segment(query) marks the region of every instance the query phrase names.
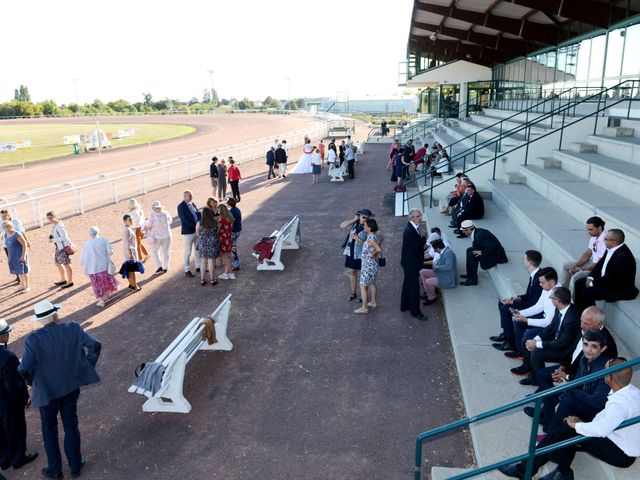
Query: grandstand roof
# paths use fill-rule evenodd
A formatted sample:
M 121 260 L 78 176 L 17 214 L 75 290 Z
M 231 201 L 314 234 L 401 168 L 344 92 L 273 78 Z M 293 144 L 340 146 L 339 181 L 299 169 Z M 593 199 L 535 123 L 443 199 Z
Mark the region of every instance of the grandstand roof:
M 501 63 L 548 46 L 553 46 L 595 29 L 606 28 L 624 19 L 637 14 L 640 10 L 640 0 L 414 0 L 414 5 L 408 42 L 409 52 L 430 52 L 443 61 L 462 59 L 489 66 L 495 63 Z

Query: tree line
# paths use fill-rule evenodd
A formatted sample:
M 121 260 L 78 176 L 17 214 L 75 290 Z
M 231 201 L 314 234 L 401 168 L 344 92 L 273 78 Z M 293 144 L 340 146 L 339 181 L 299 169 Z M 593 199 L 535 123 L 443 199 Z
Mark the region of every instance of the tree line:
M 36 103 L 32 102 L 27 86 L 22 85 L 15 90 L 14 99 L 0 104 L 0 117 L 35 117 L 53 115 L 65 116 L 105 114 L 174 113 L 188 114 L 204 111 L 237 109 L 242 110 L 257 110 L 278 109 L 294 110 L 306 108 L 306 100 L 301 98 L 284 101 L 268 96 L 261 102 L 256 102 L 245 97 L 239 100 L 235 98 L 225 99 L 219 99 L 215 89 L 205 89 L 202 100 L 194 97 L 187 101 L 166 98 L 155 101 L 151 93 L 142 93 L 142 101 L 132 103 L 122 99 L 105 103 L 98 99 L 82 105 L 75 103 L 62 104 L 58 105 L 54 100 L 46 100 Z

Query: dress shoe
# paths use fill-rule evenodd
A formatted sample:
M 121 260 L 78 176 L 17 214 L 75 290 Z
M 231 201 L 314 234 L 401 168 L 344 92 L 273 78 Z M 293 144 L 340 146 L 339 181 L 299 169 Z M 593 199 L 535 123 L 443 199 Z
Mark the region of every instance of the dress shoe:
M 535 383 L 535 379 L 534 379 L 533 375 L 531 375 L 524 378 L 519 381 L 520 385 L 529 386 L 537 386 L 537 383 Z
M 532 418 L 534 417 L 535 409 L 534 407 L 528 406 L 523 408 L 523 410 L 525 414 Z M 543 415 L 541 411 L 540 420 L 542 421 L 543 419 Z
M 498 469 L 503 475 L 514 478 L 523 479 L 525 478 L 524 469 L 520 463 L 515 463 L 509 465 L 503 466 Z
M 158 268 L 155 272 L 156 274 L 163 273 L 163 270 L 161 266 L 160 268 Z
M 200 268 L 196 268 L 196 273 L 200 273 L 201 271 L 201 269 Z
M 508 358 L 515 360 L 522 360 L 523 358 L 522 354 L 518 351 L 508 351 L 504 353 L 504 355 L 507 359 Z
M 538 480 L 574 480 L 574 479 L 573 471 L 571 469 L 568 475 L 562 474 L 557 468 L 548 474 L 538 478 L 540 479 Z
M 72 282 L 68 283 L 66 283 L 59 288 L 64 289 L 70 288 L 74 286 L 74 283 Z
M 493 342 L 501 342 L 505 341 L 507 337 L 505 337 L 504 333 L 499 333 L 501 334 L 489 337 L 489 340 Z
M 63 474 L 61 472 L 57 474 L 52 473 L 49 469 L 50 468 L 43 468 L 41 472 L 43 477 L 47 478 L 56 479 L 61 479 L 63 478 Z
M 0 470 L 4 471 L 11 467 L 11 465 L 10 461 L 7 461 L 7 462 L 0 465 Z
M 73 478 L 77 478 L 81 476 L 82 469 L 83 469 L 86 464 L 87 460 L 83 458 L 81 461 L 81 465 L 76 469 L 75 470 L 71 470 L 71 477 Z
M 418 320 L 422 321 L 426 321 L 427 319 L 427 317 L 422 314 L 418 314 L 416 315 L 412 315 L 412 317 L 416 318 Z
M 461 274 L 460 277 L 465 279 L 467 278 L 467 274 Z
M 33 461 L 37 458 L 39 454 L 36 452 L 33 452 L 29 453 L 25 453 L 25 454 L 22 459 L 21 462 L 16 465 L 13 465 L 14 469 L 18 469 L 27 464 Z
M 432 304 L 436 302 L 436 299 L 426 299 L 422 304 L 422 305 L 427 306 Z
M 467 237 L 467 236 L 461 233 L 457 235 L 457 238 L 462 239 L 466 239 Z
M 455 230 L 454 228 L 454 233 L 459 235 L 460 234 L 463 232 L 458 228 L 456 228 Z
M 460 283 L 460 285 L 465 286 L 475 286 L 479 284 L 476 282 L 468 281 L 468 280 Z
M 511 343 L 507 341 L 504 341 L 500 343 L 493 343 L 492 346 L 493 347 L 498 350 L 504 352 L 514 350 L 514 349 Z
M 521 366 L 515 367 L 510 369 L 511 373 L 521 376 L 527 376 L 531 373 L 531 369 L 528 367 L 524 365 L 519 365 Z
M 185 276 L 191 278 L 195 277 L 195 274 L 190 271 L 186 271 L 188 272 L 185 272 Z

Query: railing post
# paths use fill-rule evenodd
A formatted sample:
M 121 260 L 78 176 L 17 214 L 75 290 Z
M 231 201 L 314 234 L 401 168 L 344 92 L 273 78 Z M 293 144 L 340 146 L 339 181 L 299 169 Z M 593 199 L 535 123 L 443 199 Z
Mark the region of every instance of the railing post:
M 528 480 L 532 479 L 533 471 L 534 455 L 536 447 L 537 433 L 540 420 L 541 411 L 542 403 L 542 399 L 537 399 L 535 402 L 535 406 L 534 413 L 530 435 L 528 452 L 529 454 L 526 465 L 525 474 L 525 479 Z
M 147 194 L 147 190 L 146 179 L 145 173 L 141 173 L 141 188 L 142 194 Z
M 430 195 L 429 208 L 432 208 L 433 206 L 433 199 L 434 181 L 434 175 L 431 175 L 430 184 Z
M 75 194 L 76 198 L 77 210 L 75 210 L 81 214 L 84 214 L 84 208 L 82 195 L 80 190 L 76 190 Z
M 415 459 L 414 480 L 420 480 L 421 478 L 422 455 L 422 442 L 419 438 L 416 441 Z
M 193 180 L 192 169 L 192 163 L 191 159 L 188 163 L 188 180 Z
M 528 162 L 528 156 L 530 141 L 531 128 L 530 124 L 527 128 L 526 143 L 525 160 L 524 165 L 526 166 Z
M 496 176 L 497 157 L 498 156 L 497 143 L 496 144 L 496 148 L 494 152 L 493 167 L 492 179 L 495 180 Z
M 565 120 L 566 114 L 566 110 L 563 111 L 562 124 L 560 128 L 560 133 L 559 150 L 563 149 L 562 148 L 562 145 L 564 129 Z
M 36 220 L 36 224 L 41 228 L 43 225 L 42 218 L 41 218 L 39 201 L 35 200 L 32 204 L 34 219 Z

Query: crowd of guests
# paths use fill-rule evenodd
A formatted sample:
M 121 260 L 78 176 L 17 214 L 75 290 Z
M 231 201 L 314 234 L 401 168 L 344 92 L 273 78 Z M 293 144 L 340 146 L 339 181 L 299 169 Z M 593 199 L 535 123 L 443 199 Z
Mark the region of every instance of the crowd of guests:
M 579 258 L 562 265 L 561 277 L 553 267 L 544 265 L 541 253 L 532 249 L 525 252 L 522 263 L 528 274 L 528 286 L 525 293 L 498 301 L 499 333 L 490 337 L 493 347 L 503 353 L 506 359 L 520 361 L 510 372 L 519 377 L 521 385 L 535 387 L 535 394 L 627 361 L 618 355 L 616 343 L 606 326 L 604 310 L 596 306 L 597 299 L 609 302 L 635 299 L 639 293 L 635 285 L 636 261 L 625 242 L 624 232 L 619 229 L 605 229 L 605 222 L 595 215 L 586 221 L 586 229 L 590 239 L 587 248 Z M 616 430 L 623 421 L 640 415 L 640 390 L 631 384 L 632 369 L 626 369 L 546 398 L 543 403 L 540 420 L 544 433 L 537 438 L 539 448 L 583 434 L 590 438 L 580 443 L 536 458 L 533 473 L 550 460 L 559 466 L 540 479 L 547 480 L 573 480 L 571 465 L 577 450 L 585 451 L 608 463 L 621 468 L 629 467 L 640 454 L 640 424 Z M 435 301 L 438 289 L 455 287 L 457 282 L 456 257 L 445 234 L 435 227 L 429 233 L 422 220 L 421 210 L 412 209 L 403 236 L 401 263 L 405 274 L 402 290 L 401 311 L 407 310 L 418 320 L 427 320 L 420 309 L 420 299 L 427 306 Z M 474 196 L 482 206 L 481 198 L 467 177 L 460 175 L 456 177 L 456 187 L 445 200 L 441 213 L 451 215 L 450 227 L 462 238 L 470 238 L 473 244 L 466 250 L 466 268 L 461 285 L 478 285 L 478 266 L 486 270 L 508 261 L 504 248 L 494 234 L 475 225 L 473 220 L 484 215 L 483 207 L 473 207 Z M 504 475 L 524 479 L 525 461 L 499 468 Z M 534 407 L 525 407 L 524 414 L 534 417 Z M 420 282 L 425 290 L 421 297 Z
M 121 238 L 122 242 L 122 261 L 118 268 L 112 259 L 113 251 L 110 241 L 102 236 L 99 226 L 90 226 L 88 236 L 80 249 L 76 246 L 63 222 L 59 218 L 55 211 L 50 211 L 45 215 L 52 226 L 49 241 L 53 247 L 53 259 L 60 278 L 52 284 L 61 289 L 74 287 L 72 257 L 80 250 L 79 262 L 90 282 L 98 307 L 104 307 L 106 303 L 119 288 L 117 274 L 128 280 L 128 287 L 133 293 L 141 290 L 136 275 L 145 271 L 143 264 L 151 258 L 156 266 L 155 274 L 167 273 L 169 267 L 173 218 L 160 201 L 154 201 L 147 218 L 142 205 L 133 197 L 127 204 L 128 211 L 122 218 Z M 201 210 L 194 204 L 191 191 L 184 191 L 182 201 L 177 207 L 177 213 L 181 223 L 181 234 L 183 242 L 183 266 L 186 277 L 200 276 L 201 285 L 206 285 L 205 276 L 209 274 L 208 284 L 216 285 L 219 279 L 233 280 L 240 264 L 237 252 L 237 243 L 242 227 L 242 214 L 237 205 L 239 199 L 229 198 L 224 202 L 210 196 Z M 19 286 L 18 293 L 30 292 L 29 279 L 30 266 L 29 252 L 32 247 L 20 219 L 12 218 L 7 210 L 2 210 L 2 241 L 8 260 L 9 272 L 14 276 Z M 191 272 L 191 259 L 193 255 L 196 273 Z M 216 265 L 221 264 L 222 272 L 216 276 Z
M 429 144 L 425 143 L 416 149 L 413 139 L 409 139 L 403 146 L 399 139 L 395 139 L 390 148 L 389 157 L 387 168 L 392 170 L 391 181 L 395 183 L 395 191 L 404 191 L 403 181 L 420 172 L 429 176 L 440 177 L 450 171 L 451 163 L 449 155 L 441 144 L 434 142 L 429 152 Z

